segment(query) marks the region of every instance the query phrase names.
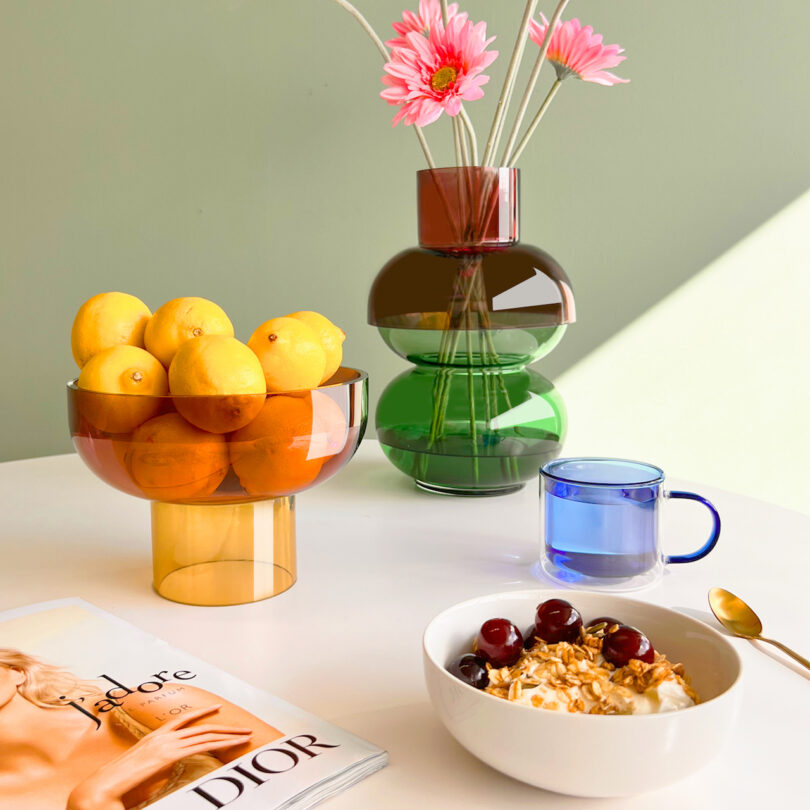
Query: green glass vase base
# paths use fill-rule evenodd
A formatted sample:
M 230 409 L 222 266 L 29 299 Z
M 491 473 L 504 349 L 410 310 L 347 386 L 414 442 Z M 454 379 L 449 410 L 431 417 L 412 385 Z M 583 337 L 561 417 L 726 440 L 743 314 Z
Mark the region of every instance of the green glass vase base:
M 520 491 L 525 485 L 523 482 L 515 485 L 488 489 L 469 489 L 454 487 L 444 487 L 435 485 L 415 479 L 416 486 L 425 491 L 435 494 L 466 497 L 492 497 L 510 494 Z
M 394 379 L 380 395 L 376 416 L 377 437 L 388 460 L 425 490 L 446 494 L 485 496 L 515 492 L 528 481 L 536 477 L 541 466 L 559 455 L 566 431 L 565 407 L 559 394 L 548 380 L 530 369 L 493 370 L 436 368 L 418 366 Z
M 377 431 L 382 448 L 389 461 L 400 471 L 413 479 L 421 489 L 440 494 L 480 497 L 508 494 L 520 490 L 528 480 L 537 476 L 539 467 L 559 454 L 561 443 L 559 434 L 524 428 L 525 439 L 493 437 L 492 433 L 477 437 L 479 442 L 473 443 L 469 435 L 448 436 L 431 446 L 428 437 L 419 435 L 412 425 Z

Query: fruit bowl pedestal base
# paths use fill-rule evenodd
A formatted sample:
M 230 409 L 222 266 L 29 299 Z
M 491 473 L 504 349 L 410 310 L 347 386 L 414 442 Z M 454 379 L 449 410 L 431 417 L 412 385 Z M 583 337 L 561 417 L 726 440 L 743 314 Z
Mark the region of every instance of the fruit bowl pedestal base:
M 295 512 L 293 495 L 255 502 L 231 504 L 178 504 L 152 501 L 152 525 L 154 589 L 164 598 L 189 605 L 222 606 L 254 602 L 278 595 L 291 587 L 296 581 Z

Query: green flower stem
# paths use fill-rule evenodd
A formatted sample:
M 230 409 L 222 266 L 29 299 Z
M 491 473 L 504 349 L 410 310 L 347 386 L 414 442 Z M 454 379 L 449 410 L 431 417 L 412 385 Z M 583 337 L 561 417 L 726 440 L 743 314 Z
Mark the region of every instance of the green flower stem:
M 484 339 L 483 331 L 479 326 L 478 335 L 478 342 L 479 354 L 482 360 L 485 369 L 482 375 L 482 386 L 484 393 L 485 420 L 485 426 L 489 431 L 493 415 L 493 404 L 490 399 L 491 394 L 490 377 L 490 373 L 488 369 L 490 366 L 490 358 L 484 347 Z
M 478 149 L 477 140 L 474 127 L 464 107 L 462 106 L 458 117 L 460 118 L 469 140 L 469 145 L 471 156 L 471 165 L 478 165 Z
M 457 165 L 469 165 L 469 156 L 466 152 L 466 145 L 463 141 L 459 122 L 457 117 L 453 117 L 452 122 L 456 160 Z M 441 8 L 443 24 L 447 27 L 448 19 L 448 15 L 447 0 L 441 0 Z
M 443 366 L 436 379 L 438 390 L 434 384 L 434 407 L 431 423 L 429 446 L 433 446 L 443 432 L 451 382 L 452 364 L 454 362 L 460 336 L 461 319 L 463 314 L 469 310 L 473 286 L 468 280 L 464 291 L 465 278 L 460 272 L 454 288 L 453 301 L 457 300 L 460 294 L 464 292 L 464 300 L 460 313 L 453 312 L 452 300 L 448 310 L 448 325 L 443 334 L 438 360 L 439 365 Z
M 502 154 L 501 165 L 513 165 L 513 160 L 511 154 L 514 145 L 516 141 L 532 96 L 550 44 L 553 32 L 569 0 L 560 0 L 553 14 L 545 33 L 544 39 L 539 51 L 538 56 L 528 82 L 511 130 L 509 138 Z
M 504 123 L 526 42 L 529 25 L 539 0 L 527 0 L 526 6 L 506 75 L 493 120 L 482 160 L 482 166 L 489 166 L 497 150 L 497 145 Z
M 432 169 L 436 168 L 432 155 L 427 142 L 421 128 L 415 125 L 414 124 L 413 128 L 417 138 L 423 151 L 429 168 Z
M 543 117 L 548 107 L 562 84 L 562 79 L 556 79 L 541 106 L 520 142 L 514 151 L 510 159 L 513 164 L 517 162 L 533 134 Z
M 443 25 L 446 27 L 448 23 L 448 11 L 447 0 L 440 0 L 441 9 Z
M 374 44 L 380 52 L 385 63 L 389 62 L 390 56 L 387 49 L 368 21 L 359 11 L 356 7 L 346 0 L 332 0 L 338 5 L 354 17 L 371 39 Z M 421 128 L 414 125 L 413 129 L 424 153 L 428 165 L 431 169 L 435 168 L 435 163 L 428 145 Z
M 470 274 L 457 280 L 455 301 L 463 290 L 465 299 L 460 313 L 449 311 L 450 325 L 444 332 L 438 360 L 444 367 L 438 372 L 434 386 L 434 408 L 431 422 L 430 445 L 434 445 L 443 435 L 454 370 L 451 366 L 455 360 L 462 329 L 465 325 L 467 344 L 466 348 L 468 364 L 467 379 L 470 420 L 470 431 L 474 461 L 475 476 L 479 474 L 477 441 L 478 437 L 476 409 L 474 395 L 475 376 L 472 351 L 473 313 L 471 302 L 479 304 L 478 311 L 483 328 L 479 328 L 479 349 L 484 367 L 497 367 L 498 357 L 491 334 L 488 311 L 482 306 L 485 292 L 480 264 Z M 509 407 L 512 407 L 501 371 L 485 371 L 480 375 L 487 426 L 498 409 L 498 389 Z M 504 474 L 515 481 L 519 480 L 517 459 L 510 457 L 503 460 Z
M 497 366 L 499 360 L 492 336 L 491 323 L 488 310 L 482 309 L 481 318 L 485 330 L 483 330 L 490 356 Z M 497 414 L 497 388 L 499 387 L 503 395 L 507 409 L 512 407 L 511 400 L 500 368 L 493 377 L 492 382 L 494 406 Z M 519 481 L 519 471 L 516 457 L 509 456 L 507 463 L 515 481 Z M 484 301 L 485 292 L 483 282 L 483 278 L 479 276 L 480 293 L 479 298 Z
M 456 163 L 461 166 L 462 160 L 461 136 L 458 119 L 454 118 L 451 121 L 453 136 L 454 148 Z
M 474 372 L 472 360 L 471 329 L 471 312 L 467 311 L 467 355 L 468 361 L 467 382 L 470 413 L 470 424 L 473 458 L 473 464 L 474 480 L 478 481 L 479 477 L 479 467 L 477 437 L 477 429 L 474 386 Z
M 475 398 L 475 377 L 472 346 L 472 335 L 475 330 L 473 315 L 477 314 L 481 362 L 485 369 L 480 375 L 487 425 L 498 411 L 498 398 L 502 397 L 507 409 L 512 408 L 511 399 L 501 371 L 498 367 L 499 361 L 492 334 L 489 312 L 484 305 L 486 293 L 479 259 L 465 261 L 456 280 L 452 301 L 447 311 L 448 323 L 443 333 L 437 361 L 441 367 L 435 377 L 433 392 L 433 409 L 428 447 L 434 447 L 444 436 L 449 399 L 455 371 L 454 365 L 462 333 L 466 332 L 467 374 L 467 387 L 474 474 L 476 478 L 480 475 L 477 420 Z M 517 459 L 509 455 L 502 460 L 504 476 L 518 482 L 519 474 Z M 485 370 L 494 367 L 493 371 Z

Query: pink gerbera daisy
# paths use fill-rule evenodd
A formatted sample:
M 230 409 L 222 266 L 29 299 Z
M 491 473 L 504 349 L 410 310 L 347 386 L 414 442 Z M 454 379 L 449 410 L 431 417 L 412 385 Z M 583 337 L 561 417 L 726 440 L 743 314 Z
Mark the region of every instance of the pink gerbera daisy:
M 592 26 L 582 27 L 578 19 L 574 18 L 564 23 L 558 21 L 545 57 L 553 64 L 559 80 L 574 76 L 582 80 L 608 86 L 629 81 L 616 76 L 604 69 L 615 67 L 627 58 L 621 55 L 624 49 L 617 45 L 603 45 L 603 36 L 594 33 Z M 541 46 L 549 23 L 541 13 L 542 24 L 535 20 L 531 20 L 529 35 L 534 42 Z
M 388 87 L 380 94 L 389 104 L 401 107 L 393 120 L 393 126 L 403 119 L 406 125 L 425 126 L 439 118 L 442 112 L 455 117 L 460 111 L 462 101 L 471 101 L 483 97 L 482 87 L 490 78 L 482 73 L 497 57 L 498 52 L 485 50 L 495 37 L 486 39 L 486 22 L 474 24 L 462 14 L 450 19 L 446 28 L 440 19 L 431 25 L 428 37 L 413 30 L 404 35 L 405 44 L 393 50 L 390 60 L 383 66 L 386 73 L 382 80 Z
M 395 22 L 392 27 L 401 36 L 388 40 L 385 44 L 392 49 L 408 45 L 405 38 L 408 33 L 415 32 L 428 36 L 431 28 L 442 20 L 442 12 L 439 0 L 420 0 L 418 15 L 410 11 L 403 11 L 402 22 Z M 458 14 L 458 3 L 450 3 L 447 8 L 448 22 Z M 460 16 L 467 18 L 466 13 Z

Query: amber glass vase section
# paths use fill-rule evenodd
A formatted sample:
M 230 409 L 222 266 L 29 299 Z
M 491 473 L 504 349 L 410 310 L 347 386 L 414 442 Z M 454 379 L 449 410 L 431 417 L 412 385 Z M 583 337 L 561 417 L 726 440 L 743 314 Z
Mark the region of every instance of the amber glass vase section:
M 329 479 L 349 461 L 361 441 L 367 422 L 367 375 L 362 371 L 341 367 L 327 383 L 314 390 L 239 397 L 185 397 L 106 394 L 79 389 L 74 381 L 67 385 L 69 424 L 75 449 L 88 467 L 105 482 L 129 494 L 152 501 L 152 523 L 154 588 L 166 598 L 195 605 L 220 605 L 254 601 L 281 593 L 296 581 L 294 495 Z M 240 425 L 239 429 L 221 432 L 227 423 Z
M 564 404 L 548 380 L 524 368 L 553 350 L 576 315 L 571 287 L 563 268 L 545 251 L 519 242 L 519 174 L 512 168 L 453 167 L 417 173 L 419 247 L 407 249 L 393 257 L 378 273 L 369 296 L 368 318 L 393 351 L 416 366 L 413 372 L 400 376 L 381 394 L 376 415 L 377 433 L 388 459 L 425 489 L 448 494 L 487 495 L 512 492 L 538 473 L 539 465 L 559 454 L 567 425 Z

